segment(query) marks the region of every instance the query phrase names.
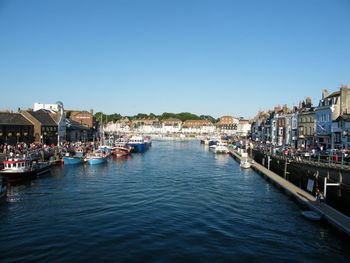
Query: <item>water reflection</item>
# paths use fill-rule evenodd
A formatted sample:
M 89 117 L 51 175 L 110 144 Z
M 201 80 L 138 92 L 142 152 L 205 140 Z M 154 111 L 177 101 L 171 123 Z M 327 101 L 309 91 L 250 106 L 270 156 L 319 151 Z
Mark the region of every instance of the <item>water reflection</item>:
M 340 237 L 322 223 L 309 222 L 300 216 L 300 209 L 293 200 L 250 169 L 242 170 L 237 162 L 227 155 L 216 155 L 205 146 L 196 141 L 154 141 L 150 150 L 142 154 L 135 154 L 126 158 L 111 158 L 107 164 L 100 166 L 88 165 L 57 167 L 53 169 L 50 175 L 38 178 L 26 184 L 9 188 L 9 199 L 1 207 L 0 261 L 16 262 L 25 261 L 41 262 L 54 261 L 69 262 L 73 257 L 75 262 L 85 262 L 97 257 L 99 261 L 188 262 L 204 262 L 263 261 L 282 262 L 291 260 L 297 262 L 346 262 L 350 260 L 349 241 Z

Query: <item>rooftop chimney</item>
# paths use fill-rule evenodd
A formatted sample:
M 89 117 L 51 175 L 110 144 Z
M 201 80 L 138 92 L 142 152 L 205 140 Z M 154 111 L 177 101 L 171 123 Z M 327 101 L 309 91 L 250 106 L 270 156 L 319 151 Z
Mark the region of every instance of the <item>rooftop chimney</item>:
M 287 109 L 288 111 L 287 104 L 285 104 L 284 103 L 283 107 L 282 111 L 283 109 L 283 114 L 287 114 Z
M 328 90 L 326 89 L 323 90 L 322 99 L 323 99 L 327 97 L 328 95 Z
M 274 108 L 275 113 L 278 113 L 281 109 L 280 105 L 276 105 Z

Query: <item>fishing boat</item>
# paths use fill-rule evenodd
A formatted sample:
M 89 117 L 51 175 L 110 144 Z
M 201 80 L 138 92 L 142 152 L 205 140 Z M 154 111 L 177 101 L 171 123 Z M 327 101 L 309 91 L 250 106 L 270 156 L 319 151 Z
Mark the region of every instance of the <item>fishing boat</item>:
M 128 142 L 127 141 L 126 146 L 128 146 L 132 147 L 133 151 L 136 152 L 143 152 L 147 150 L 148 150 L 151 145 L 151 141 L 149 137 L 139 136 L 132 136 Z
M 85 159 L 86 162 L 91 165 L 95 164 L 99 164 L 106 163 L 108 155 L 105 154 L 101 151 L 98 150 L 88 154 Z
M 131 147 L 125 145 L 123 146 L 118 146 L 114 147 L 113 151 L 112 152 L 115 156 L 120 157 L 124 156 L 129 155 L 132 149 Z
M 82 164 L 84 163 L 84 159 L 83 157 L 73 156 L 63 156 L 62 159 L 62 163 L 63 161 L 64 165 L 71 165 Z
M 106 154 L 111 155 L 113 151 L 113 146 L 109 145 L 103 145 L 99 146 L 99 149 Z
M 17 156 L 9 158 L 3 162 L 5 168 L 0 171 L 0 175 L 1 175 L 7 179 L 9 183 L 15 182 L 31 178 L 31 177 L 40 175 L 50 171 L 52 165 L 48 162 L 40 162 L 36 159 L 32 159 L 24 155 L 21 156 L 17 155 Z
M 241 168 L 248 169 L 251 167 L 251 162 L 247 161 L 249 160 L 243 160 L 245 161 L 241 161 L 240 166 Z

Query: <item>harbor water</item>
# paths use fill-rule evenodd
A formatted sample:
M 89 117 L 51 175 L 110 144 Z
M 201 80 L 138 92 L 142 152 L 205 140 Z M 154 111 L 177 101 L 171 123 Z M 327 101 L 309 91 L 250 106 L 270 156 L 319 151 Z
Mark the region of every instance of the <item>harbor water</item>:
M 51 172 L 21 185 L 9 187 L 7 199 L 0 204 L 0 262 L 210 262 L 350 262 L 350 240 L 325 223 L 306 220 L 300 213 L 302 209 L 297 203 L 252 170 L 241 170 L 237 162 L 225 154 L 216 155 L 197 140 L 172 141 L 156 140 L 147 152 L 134 154 L 125 158 L 111 158 L 106 164 L 91 166 L 86 165 L 54 167 Z

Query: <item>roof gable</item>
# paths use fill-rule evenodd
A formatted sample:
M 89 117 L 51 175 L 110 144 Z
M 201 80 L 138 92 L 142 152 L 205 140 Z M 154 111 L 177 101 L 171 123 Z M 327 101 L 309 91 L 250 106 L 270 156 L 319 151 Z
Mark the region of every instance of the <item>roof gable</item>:
M 29 121 L 19 113 L 0 113 L 0 125 L 34 125 Z

